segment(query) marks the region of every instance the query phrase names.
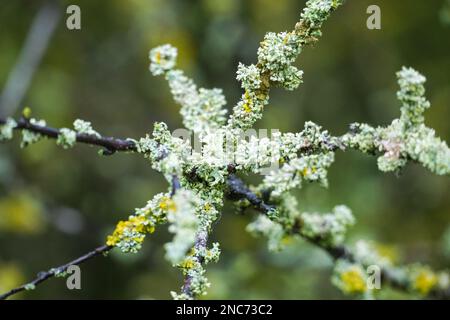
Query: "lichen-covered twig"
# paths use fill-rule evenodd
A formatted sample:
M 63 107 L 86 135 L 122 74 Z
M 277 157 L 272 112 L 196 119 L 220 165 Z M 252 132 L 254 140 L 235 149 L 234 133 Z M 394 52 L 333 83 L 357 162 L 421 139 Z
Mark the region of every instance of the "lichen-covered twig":
M 57 276 L 64 273 L 70 266 L 75 265 L 79 265 L 95 257 L 100 255 L 105 254 L 114 247 L 103 245 L 71 261 L 63 265 L 56 267 L 49 269 L 51 270 L 43 271 L 38 273 L 36 278 L 28 283 L 10 290 L 10 291 L 0 295 L 0 300 L 4 300 L 13 295 L 23 291 L 35 289 L 35 285 L 36 286 L 50 278 Z

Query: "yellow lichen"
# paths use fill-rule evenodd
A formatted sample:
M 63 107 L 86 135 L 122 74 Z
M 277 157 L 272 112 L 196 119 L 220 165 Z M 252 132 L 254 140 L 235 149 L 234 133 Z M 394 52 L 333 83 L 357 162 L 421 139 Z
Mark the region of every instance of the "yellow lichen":
M 350 293 L 363 293 L 367 290 L 365 278 L 363 274 L 361 269 L 357 266 L 350 266 L 347 270 L 341 273 L 340 278 L 342 282 L 343 286 L 342 288 L 345 292 Z
M 19 285 L 25 281 L 24 276 L 21 270 L 20 266 L 14 263 L 10 262 L 11 263 L 0 264 L 0 292 L 4 292 L 13 288 Z
M 204 210 L 207 212 L 211 210 L 212 206 L 211 207 L 210 203 L 206 202 L 204 206 Z

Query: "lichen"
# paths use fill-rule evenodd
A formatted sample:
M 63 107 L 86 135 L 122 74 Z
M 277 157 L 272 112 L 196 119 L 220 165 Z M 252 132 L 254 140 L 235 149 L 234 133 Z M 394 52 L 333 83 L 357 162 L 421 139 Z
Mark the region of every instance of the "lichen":
M 34 132 L 30 130 L 25 129 L 23 130 L 22 131 L 22 138 L 21 147 L 23 148 L 35 143 L 39 141 L 43 136 L 39 133 Z M 28 120 L 32 125 L 39 126 L 43 127 L 47 125 L 45 120 L 37 120 L 33 118 L 32 118 Z
M 404 67 L 397 74 L 399 89 L 397 96 L 401 104 L 399 117 L 386 126 L 373 127 L 364 123 L 351 123 L 349 132 L 341 136 L 333 136 L 317 124 L 307 120 L 302 131 L 283 133 L 273 130 L 270 137 L 250 134 L 256 121 L 262 118 L 264 109 L 269 104 L 269 95 L 271 87 L 281 87 L 287 90 L 294 90 L 303 82 L 303 71 L 293 65 L 306 45 L 312 44 L 320 37 L 322 25 L 336 8 L 342 4 L 342 0 L 308 0 L 293 31 L 266 33 L 257 52 L 257 63 L 246 65 L 240 62 L 235 76 L 244 91 L 227 120 L 226 100 L 221 88 L 199 88 L 183 71 L 176 69 L 177 49 L 167 43 L 149 51 L 150 70 L 153 75 L 162 76 L 167 81 L 174 100 L 181 107 L 180 112 L 186 131 L 184 136 L 173 135 L 165 122 L 156 122 L 152 133 L 138 139 L 125 139 L 135 148 L 125 149 L 142 155 L 151 162 L 151 167 L 162 174 L 169 184 L 168 191 L 154 196 L 145 206 L 138 208 L 125 220 L 118 223 L 112 234 L 107 237 L 106 244 L 127 253 L 135 253 L 139 251 L 147 234 L 153 233 L 156 227 L 166 223 L 174 238 L 165 245 L 167 260 L 186 277 L 180 293 L 171 292 L 173 299 L 192 299 L 205 295 L 210 284 L 204 267 L 209 263 L 218 261 L 221 251 L 218 243 L 209 244 L 209 236 L 220 216 L 226 191 L 233 200 L 233 192 L 226 187 L 232 174 L 264 174 L 262 182 L 247 189 L 250 195 L 237 197 L 242 211 L 253 205 L 262 213 L 246 227 L 253 234 L 267 237 L 269 250 L 281 250 L 293 237 L 301 237 L 329 251 L 337 260 L 332 280 L 344 293 L 367 298 L 372 297 L 367 287 L 367 277 L 364 267 L 376 265 L 390 272 L 391 277 L 407 290 L 426 296 L 439 288 L 448 288 L 450 281 L 447 273 L 437 273 L 426 267 L 397 268 L 373 243 L 358 241 L 349 253 L 342 245 L 348 229 L 356 222 L 351 210 L 344 205 L 336 206 L 330 213 L 303 212 L 298 208 L 296 199 L 290 192 L 303 186 L 304 182 L 317 182 L 325 188 L 328 184 L 328 170 L 334 161 L 336 151 L 352 149 L 377 156 L 378 168 L 384 172 L 399 172 L 412 159 L 436 174 L 445 175 L 450 173 L 450 152 L 446 143 L 438 138 L 434 130 L 426 126 L 424 112 L 431 106 L 425 95 L 425 77 L 413 69 Z M 0 140 L 12 139 L 14 129 L 23 129 L 22 147 L 40 140 L 45 134 L 45 121 L 30 118 L 31 111 L 25 108 L 20 128 L 11 117 L 0 124 Z M 73 124 L 74 130 L 65 128 L 59 130 L 56 143 L 64 148 L 71 148 L 79 137 L 102 138 L 88 121 L 77 119 Z M 191 146 L 192 133 L 199 145 Z M 53 270 L 56 277 L 66 274 Z M 55 137 L 55 131 L 51 131 L 47 136 Z
M 16 127 L 17 126 L 17 122 L 13 119 L 11 118 L 7 118 L 5 124 L 0 125 L 0 141 L 2 141 L 9 140 L 13 138 L 13 131 Z
M 333 284 L 341 290 L 346 294 L 358 295 L 362 295 L 368 291 L 367 284 L 367 276 L 365 271 L 361 265 L 356 263 L 350 263 L 344 260 L 338 260 L 335 266 L 333 275 L 332 280 Z
M 107 237 L 106 245 L 110 246 L 114 246 L 119 248 L 123 252 L 128 252 L 135 253 L 139 251 L 147 233 L 153 233 L 157 225 L 167 222 L 167 212 L 172 206 L 172 201 L 168 194 L 159 193 L 143 207 L 135 209 L 135 213 L 129 216 L 128 220 L 120 221 L 117 225 L 113 233 Z
M 414 266 L 411 272 L 411 276 L 412 290 L 418 293 L 423 296 L 426 296 L 438 283 L 438 277 L 429 267 L 423 266 Z
M 77 133 L 82 134 L 88 135 L 96 137 L 100 137 L 100 134 L 92 128 L 91 122 L 82 120 L 80 119 L 76 119 L 73 124 L 74 128 Z
M 326 246 L 335 246 L 342 243 L 344 239 L 347 230 L 350 226 L 354 225 L 355 221 L 350 209 L 345 206 L 341 205 L 335 207 L 331 213 L 324 214 L 316 213 L 310 213 L 306 212 L 301 214 L 300 219 L 302 224 L 301 227 L 301 234 L 308 239 L 315 239 Z
M 180 190 L 173 196 L 171 205 L 168 211 L 167 218 L 168 222 L 172 224 L 168 227 L 170 232 L 175 234 L 173 240 L 165 245 L 166 253 L 166 257 L 173 265 L 177 265 L 184 259 L 187 252 L 194 244 L 196 234 L 199 222 L 195 213 L 198 200 L 194 194 L 187 190 Z

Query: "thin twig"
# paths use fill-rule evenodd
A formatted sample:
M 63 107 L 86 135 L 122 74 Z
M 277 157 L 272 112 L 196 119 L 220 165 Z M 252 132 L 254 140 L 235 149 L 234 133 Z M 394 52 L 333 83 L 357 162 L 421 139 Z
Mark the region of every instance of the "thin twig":
M 26 290 L 33 288 L 37 285 L 53 277 L 58 274 L 66 271 L 69 266 L 75 265 L 79 265 L 90 259 L 110 251 L 114 247 L 103 245 L 81 256 L 70 262 L 55 268 L 53 268 L 47 271 L 39 272 L 36 278 L 30 282 L 21 286 L 15 288 L 1 295 L 0 296 L 0 300 L 4 300 L 13 295 Z

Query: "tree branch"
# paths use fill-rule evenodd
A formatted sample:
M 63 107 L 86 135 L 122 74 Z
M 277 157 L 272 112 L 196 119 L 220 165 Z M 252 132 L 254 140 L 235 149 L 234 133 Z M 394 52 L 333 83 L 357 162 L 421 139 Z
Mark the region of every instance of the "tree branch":
M 234 165 L 230 164 L 228 167 L 229 177 L 227 182 L 228 188 L 227 198 L 234 201 L 242 199 L 246 199 L 256 210 L 262 213 L 267 214 L 276 208 L 274 205 L 268 204 L 249 189 L 241 179 L 234 175 L 235 171 Z M 135 142 L 131 140 L 83 134 L 77 133 L 75 141 L 96 146 L 104 147 L 106 152 L 104 154 L 109 155 L 119 151 L 137 151 Z M 301 234 L 301 224 L 297 223 L 291 231 L 292 233 L 299 234 L 307 241 L 323 249 L 334 259 L 343 259 L 351 262 L 355 262 L 355 256 L 348 247 L 344 245 L 330 247 L 323 244 L 320 239 L 308 238 Z M 42 135 L 46 137 L 56 139 L 60 133 L 60 130 L 52 127 L 33 124 L 27 119 L 22 117 L 17 122 L 15 130 L 28 130 Z M 382 269 L 382 280 L 393 287 L 403 291 L 408 291 L 410 284 L 403 279 L 396 278 L 395 270 L 387 269 Z M 208 234 L 200 231 L 197 236 L 194 247 L 200 252 L 207 246 Z M 450 299 L 450 289 L 444 290 L 435 290 L 430 292 L 429 297 Z M 182 292 L 192 297 L 191 282 L 192 278 L 188 275 L 185 279 Z M 100 253 L 95 253 L 100 249 L 107 251 L 112 248 L 103 246 L 74 261 L 81 259 L 80 263 Z M 53 276 L 53 273 L 47 272 L 35 279 L 30 284 L 38 284 Z M 0 296 L 0 299 L 5 299 L 11 295 L 26 289 L 24 285 Z M 172 196 L 180 186 L 178 177 L 174 176 L 172 183 Z M 0 118 L 0 125 L 5 124 L 7 120 Z M 202 263 L 202 256 L 196 256 L 197 261 Z M 66 268 L 71 264 L 75 264 L 72 262 L 59 268 Z
M 248 200 L 257 211 L 266 215 L 275 208 L 274 206 L 267 204 L 247 187 L 243 181 L 235 175 L 231 174 L 228 179 L 227 183 L 228 189 L 227 194 L 227 198 L 234 201 L 244 199 Z M 331 246 L 326 246 L 318 239 L 304 236 L 301 232 L 301 226 L 300 221 L 297 220 L 291 232 L 299 235 L 310 243 L 324 250 L 335 260 L 341 259 L 346 260 L 349 262 L 358 262 L 349 247 L 345 245 Z M 389 268 L 383 268 L 381 271 L 381 275 L 382 281 L 399 290 L 407 292 L 411 287 L 409 281 L 396 276 L 395 269 Z M 434 289 L 429 293 L 428 297 L 442 299 L 450 299 L 450 288 L 445 289 Z
M 13 295 L 23 291 L 28 290 L 56 275 L 66 271 L 69 266 L 74 265 L 79 265 L 90 259 L 110 251 L 114 247 L 103 245 L 81 256 L 70 262 L 55 268 L 51 268 L 50 270 L 38 273 L 36 278 L 30 282 L 21 286 L 15 288 L 1 295 L 0 296 L 0 300 L 4 300 Z

